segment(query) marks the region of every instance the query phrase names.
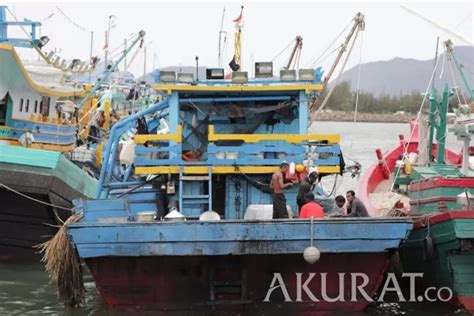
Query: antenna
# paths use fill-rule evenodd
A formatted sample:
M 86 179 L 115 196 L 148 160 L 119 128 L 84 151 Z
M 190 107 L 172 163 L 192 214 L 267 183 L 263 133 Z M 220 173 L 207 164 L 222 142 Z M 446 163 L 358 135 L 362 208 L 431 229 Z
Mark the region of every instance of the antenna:
M 222 53 L 223 49 L 221 47 L 222 35 L 224 35 L 224 43 L 225 45 L 227 32 L 225 31 L 223 31 L 224 18 L 225 14 L 225 8 L 224 6 L 223 10 L 221 22 L 221 26 L 220 28 L 219 35 L 218 60 L 218 67 L 221 67 L 222 61 Z

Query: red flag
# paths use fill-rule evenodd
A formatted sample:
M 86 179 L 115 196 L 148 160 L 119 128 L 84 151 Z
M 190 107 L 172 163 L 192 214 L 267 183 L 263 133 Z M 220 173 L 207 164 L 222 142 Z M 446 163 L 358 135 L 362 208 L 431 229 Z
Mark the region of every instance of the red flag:
M 240 23 L 242 21 L 243 15 L 243 7 L 242 5 L 241 10 L 239 17 L 237 17 L 237 18 L 233 20 L 233 22 L 238 23 Z

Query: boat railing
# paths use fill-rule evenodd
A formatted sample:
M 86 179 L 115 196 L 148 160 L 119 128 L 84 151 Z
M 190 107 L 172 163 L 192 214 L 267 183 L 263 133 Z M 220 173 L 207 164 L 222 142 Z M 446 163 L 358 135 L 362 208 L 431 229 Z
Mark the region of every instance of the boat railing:
M 312 158 L 313 163 L 332 173 L 334 168 L 339 166 L 340 158 L 339 135 L 329 134 L 221 134 L 215 133 L 214 125 L 208 125 L 208 145 L 200 159 L 189 160 L 183 159 L 182 148 L 182 126 L 178 126 L 177 133 L 158 135 L 135 135 L 136 146 L 135 151 L 136 157 L 134 161 L 136 174 L 156 174 L 179 173 L 179 167 L 183 166 L 186 173 L 207 173 L 207 166 L 212 166 L 212 173 L 237 173 L 243 171 L 254 173 L 274 173 L 274 167 L 280 164 L 283 160 L 294 161 L 300 163 L 308 159 L 309 150 L 308 145 L 312 144 L 314 148 L 310 154 L 317 154 Z M 228 145 L 230 141 L 236 141 L 241 144 Z M 222 146 L 222 140 L 228 144 Z M 240 171 L 237 167 L 242 167 Z

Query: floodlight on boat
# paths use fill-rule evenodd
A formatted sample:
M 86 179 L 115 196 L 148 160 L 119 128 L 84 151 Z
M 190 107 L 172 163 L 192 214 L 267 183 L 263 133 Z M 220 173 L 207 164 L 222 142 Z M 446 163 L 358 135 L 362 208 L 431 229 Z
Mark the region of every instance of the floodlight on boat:
M 273 63 L 271 62 L 258 62 L 256 63 L 255 64 L 255 78 L 269 78 L 273 77 Z
M 296 71 L 294 70 L 280 70 L 280 80 L 283 81 L 296 81 Z
M 173 71 L 160 71 L 159 76 L 160 81 L 163 82 L 175 82 L 176 80 L 176 73 Z
M 248 82 L 248 72 L 244 72 L 237 71 L 233 72 L 232 73 L 232 82 L 235 83 L 244 83 Z
M 313 69 L 300 69 L 298 73 L 299 80 L 304 81 L 314 81 L 315 79 L 315 70 Z
M 38 47 L 41 48 L 45 46 L 50 40 L 48 36 L 41 36 L 39 40 L 39 44 Z
M 61 58 L 59 56 L 55 56 L 54 60 L 52 62 L 53 65 L 55 66 L 59 65 Z
M 46 59 L 50 62 L 52 62 L 52 59 L 55 54 L 55 53 L 54 51 L 50 51 L 47 56 Z
M 224 79 L 224 69 L 222 68 L 209 68 L 211 69 L 206 69 L 206 79 L 209 80 L 215 80 Z
M 190 83 L 194 82 L 194 75 L 191 73 L 178 73 L 177 76 L 177 81 L 179 82 L 186 83 Z

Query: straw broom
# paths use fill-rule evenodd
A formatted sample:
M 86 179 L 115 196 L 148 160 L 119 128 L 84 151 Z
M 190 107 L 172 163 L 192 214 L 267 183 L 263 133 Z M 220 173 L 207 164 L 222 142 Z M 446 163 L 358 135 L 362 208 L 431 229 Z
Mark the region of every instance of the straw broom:
M 65 306 L 76 307 L 80 305 L 84 300 L 85 292 L 83 281 L 82 269 L 77 251 L 72 244 L 67 235 L 67 224 L 78 222 L 84 216 L 81 214 L 72 214 L 67 220 L 59 229 L 53 238 L 37 246 L 43 256 L 41 261 L 45 263 L 45 268 L 52 282 L 56 283 L 58 292 L 58 298 Z

